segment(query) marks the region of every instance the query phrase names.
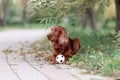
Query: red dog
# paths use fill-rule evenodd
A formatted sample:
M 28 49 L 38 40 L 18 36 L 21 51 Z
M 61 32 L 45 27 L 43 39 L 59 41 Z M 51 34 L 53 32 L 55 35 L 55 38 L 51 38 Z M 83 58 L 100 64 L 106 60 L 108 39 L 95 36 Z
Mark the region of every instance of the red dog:
M 52 42 L 53 46 L 53 55 L 52 55 L 48 57 L 52 62 L 54 64 L 58 63 L 56 61 L 56 56 L 60 54 L 63 54 L 65 57 L 65 62 L 64 62 L 65 64 L 67 60 L 71 57 L 77 52 L 79 51 L 80 47 L 80 42 L 78 38 L 72 39 L 69 38 L 67 34 L 66 29 L 61 26 L 56 26 L 52 28 L 50 33 L 47 35 L 49 41 L 50 40 Z

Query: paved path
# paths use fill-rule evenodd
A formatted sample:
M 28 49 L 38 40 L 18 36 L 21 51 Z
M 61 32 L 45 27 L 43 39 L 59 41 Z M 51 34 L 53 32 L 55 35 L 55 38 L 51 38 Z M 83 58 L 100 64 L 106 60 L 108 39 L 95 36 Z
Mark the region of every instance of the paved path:
M 49 30 L 13 30 L 11 31 L 4 31 L 0 32 L 0 80 L 113 80 L 115 79 L 105 77 L 97 76 L 99 75 L 94 75 L 82 74 L 83 69 L 73 68 L 68 65 L 62 64 L 60 64 L 52 65 L 47 62 L 43 60 L 38 61 L 34 60 L 33 56 L 30 54 L 28 54 L 24 57 L 26 58 L 21 57 L 20 55 L 15 52 L 13 52 L 10 54 L 6 54 L 1 51 L 7 48 L 11 45 L 15 46 L 12 48 L 16 49 L 19 48 L 19 42 L 23 42 L 24 43 L 29 42 L 33 42 L 37 40 L 41 40 L 48 34 Z

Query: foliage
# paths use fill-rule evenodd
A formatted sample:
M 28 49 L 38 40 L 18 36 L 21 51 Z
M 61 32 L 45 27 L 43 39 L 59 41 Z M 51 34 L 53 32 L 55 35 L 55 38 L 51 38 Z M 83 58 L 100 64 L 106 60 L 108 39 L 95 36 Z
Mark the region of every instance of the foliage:
M 72 67 L 72 64 L 77 63 L 73 66 L 76 66 L 80 68 L 83 68 L 88 70 L 88 72 L 93 73 L 100 73 L 106 75 L 114 75 L 120 72 L 119 68 L 120 64 L 119 65 L 120 57 L 119 59 L 120 55 L 120 42 L 119 37 L 120 39 L 119 35 L 115 36 L 112 32 L 111 30 L 104 29 L 104 30 L 100 28 L 99 31 L 95 32 L 93 32 L 89 29 L 83 30 L 79 27 L 74 27 L 71 31 L 70 27 L 66 27 L 68 28 L 69 35 L 71 38 L 78 37 L 80 38 L 81 42 L 81 48 L 79 52 L 71 58 L 69 59 L 68 64 L 70 64 Z
M 88 9 L 93 8 L 96 4 L 100 5 L 101 8 L 99 8 L 103 10 L 103 5 L 107 4 L 107 5 L 109 4 L 109 0 L 35 0 L 31 2 L 28 5 L 27 10 L 29 15 L 31 15 L 31 17 L 38 16 L 35 18 L 39 18 L 37 20 L 41 22 L 41 23 L 43 22 L 47 23 L 52 22 L 57 22 L 57 20 L 59 20 L 67 15 L 75 14 L 76 15 L 80 15 L 78 16 L 85 14 Z
M 107 75 L 108 74 L 114 76 L 119 74 L 120 72 L 120 66 L 119 68 L 120 64 L 119 62 L 120 60 L 120 49 L 115 49 L 117 50 L 113 51 L 112 55 L 109 56 L 111 57 L 108 57 L 105 61 L 106 64 L 105 64 L 102 74 Z
M 105 11 L 106 9 L 105 13 L 104 18 L 105 16 L 105 20 L 108 20 L 115 17 L 116 15 L 115 16 L 116 12 L 114 0 L 110 0 L 110 2 L 109 7 L 106 8 Z
M 57 20 L 57 18 L 60 18 L 64 13 L 64 11 L 62 11 L 66 8 L 64 7 L 66 6 L 62 5 L 63 3 L 61 0 L 60 3 L 56 4 L 53 3 L 57 1 L 51 0 L 45 1 L 37 0 L 30 3 L 32 4 L 29 4 L 28 9 L 28 13 L 33 15 L 30 16 L 34 16 L 37 15 L 38 17 L 38 19 L 36 20 L 43 22 L 47 22 L 45 23 L 50 22 L 53 20 Z
M 11 25 L 15 24 L 13 25 L 17 24 L 20 24 L 21 22 L 21 10 L 19 6 L 17 5 L 16 4 L 13 0 L 9 0 L 7 11 L 7 17 L 6 15 L 7 24 L 9 25 L 13 24 Z M 0 12 L 2 12 L 1 10 Z
M 119 48 L 120 50 L 120 31 L 115 37 L 115 41 L 114 41 L 116 44 L 117 48 Z

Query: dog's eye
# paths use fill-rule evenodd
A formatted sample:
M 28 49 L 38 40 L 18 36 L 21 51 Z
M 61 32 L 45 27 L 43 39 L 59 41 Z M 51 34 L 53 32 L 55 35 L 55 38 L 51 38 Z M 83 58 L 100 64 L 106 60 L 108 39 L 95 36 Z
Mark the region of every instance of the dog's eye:
M 59 32 L 61 31 L 57 29 L 54 31 Z

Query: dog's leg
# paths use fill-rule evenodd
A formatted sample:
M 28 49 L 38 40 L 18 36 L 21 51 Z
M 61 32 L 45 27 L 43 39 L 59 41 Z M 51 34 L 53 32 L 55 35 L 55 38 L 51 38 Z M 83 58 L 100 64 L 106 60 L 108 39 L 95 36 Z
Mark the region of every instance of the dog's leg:
M 71 49 L 64 54 L 65 58 L 64 64 L 65 63 L 67 62 L 69 58 L 73 56 L 72 50 Z
M 55 55 L 53 54 L 52 60 L 52 64 L 56 64 L 57 63 L 56 58 L 57 55 Z

